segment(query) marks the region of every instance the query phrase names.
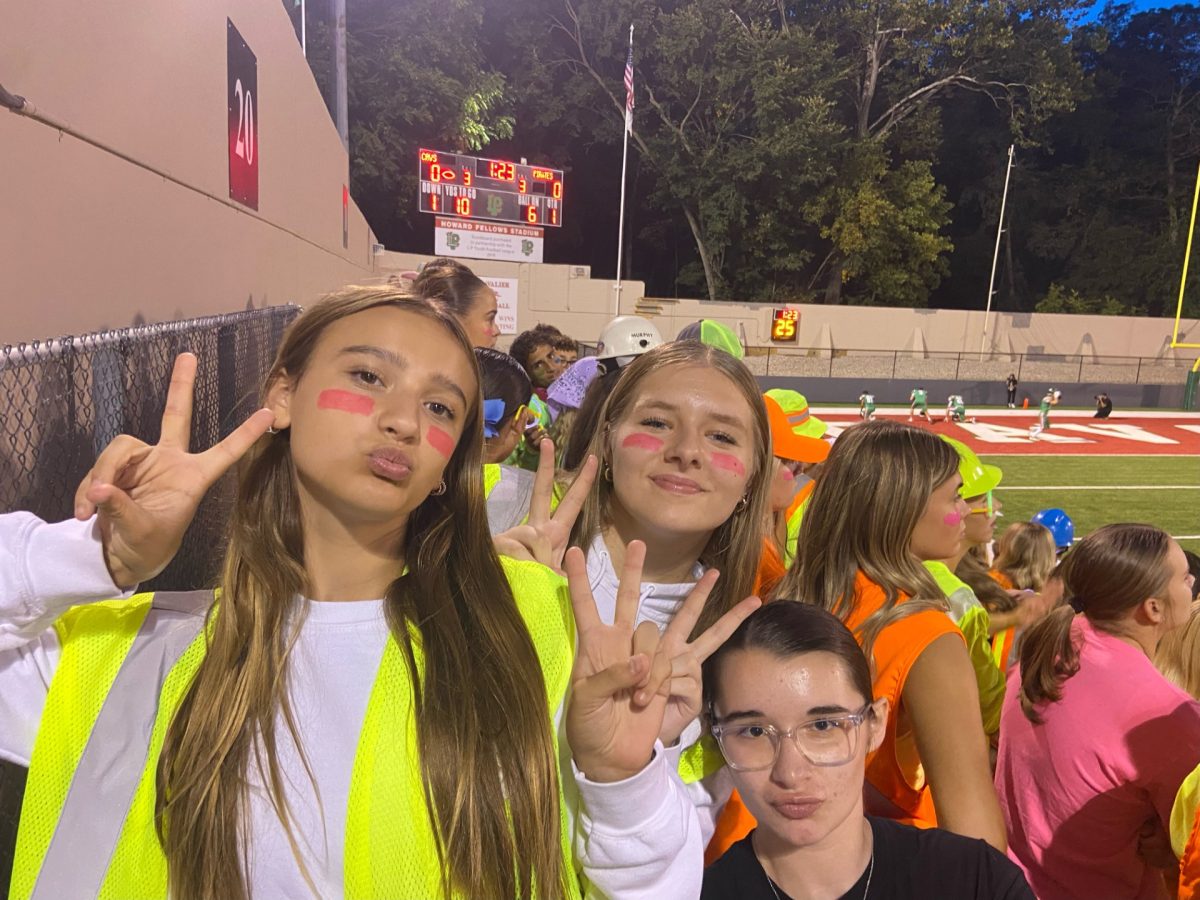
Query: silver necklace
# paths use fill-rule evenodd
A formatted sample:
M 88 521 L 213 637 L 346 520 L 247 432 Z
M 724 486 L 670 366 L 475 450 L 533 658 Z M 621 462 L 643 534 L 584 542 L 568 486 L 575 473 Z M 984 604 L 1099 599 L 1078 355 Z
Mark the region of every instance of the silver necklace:
M 873 873 L 874 863 L 874 853 L 872 849 L 868 870 L 866 883 L 862 897 L 862 900 L 866 900 L 868 896 Z M 777 900 L 781 899 L 775 884 L 763 866 L 764 875 L 773 894 Z

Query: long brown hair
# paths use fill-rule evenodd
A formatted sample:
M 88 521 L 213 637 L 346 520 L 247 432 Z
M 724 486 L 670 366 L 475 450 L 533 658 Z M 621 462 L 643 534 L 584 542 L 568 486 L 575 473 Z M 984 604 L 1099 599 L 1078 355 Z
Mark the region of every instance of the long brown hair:
M 1056 548 L 1053 535 L 1045 526 L 1031 522 L 1017 522 L 1007 528 L 999 540 L 998 553 L 994 568 L 1008 577 L 1015 589 L 1041 591 L 1053 571 L 1056 563 Z
M 693 341 L 666 343 L 644 353 L 623 370 L 601 409 L 587 451 L 601 462 L 601 471 L 613 460 L 612 431 L 635 403 L 641 384 L 648 375 L 674 367 L 713 368 L 729 379 L 740 390 L 749 408 L 752 427 L 753 467 L 747 483 L 746 501 L 713 531 L 698 561 L 707 568 L 718 568 L 721 574 L 692 633 L 700 634 L 731 608 L 752 592 L 762 547 L 762 524 L 767 506 L 771 461 L 769 428 L 759 386 L 743 363 L 725 352 Z M 595 536 L 611 524 L 611 506 L 614 500 L 613 483 L 600 476 L 595 482 L 572 531 L 571 543 L 588 551 Z
M 775 596 L 818 605 L 848 622 L 854 610 L 855 582 L 859 570 L 885 591 L 885 604 L 859 627 L 859 638 L 868 649 L 880 631 L 893 621 L 924 609 L 947 609 L 944 596 L 919 559 L 910 550 L 911 537 L 935 489 L 957 473 L 960 458 L 952 447 L 934 435 L 918 428 L 884 420 L 854 426 L 838 437 L 812 493 L 798 539 L 795 559 Z M 898 606 L 902 593 L 912 599 Z
M 463 435 L 444 472 L 445 494 L 428 496 L 410 515 L 397 554 L 397 578 L 386 591 L 386 618 L 412 677 L 420 766 L 431 824 L 444 873 L 444 894 L 513 898 L 565 894 L 557 771 L 541 667 L 489 537 L 481 477 L 482 426 L 478 388 L 465 416 Z M 287 662 L 299 628 L 291 598 L 307 589 L 301 520 L 287 429 L 260 441 L 243 459 L 223 572 L 221 598 L 211 611 L 207 654 L 168 729 L 158 767 L 158 831 L 168 862 L 171 895 L 178 900 L 249 897 L 239 831 L 248 819 L 247 769 L 255 764 L 303 871 L 277 756 L 276 716 L 280 714 L 297 747 L 303 743 L 287 690 Z M 439 322 L 456 341 L 479 381 L 475 357 L 463 332 L 447 313 L 396 288 L 349 288 L 308 309 L 287 331 L 263 391 L 283 375 L 300 378 L 326 327 L 341 319 L 377 307 L 390 307 Z M 419 628 L 424 667 L 417 670 L 409 627 Z
M 972 547 L 962 558 L 955 569 L 955 575 L 970 587 L 975 596 L 989 612 L 1004 612 L 1014 610 L 1018 604 L 992 576 L 986 564 L 977 552 L 978 547 Z
M 480 298 L 490 296 L 490 288 L 468 266 L 449 258 L 436 258 L 425 265 L 412 283 L 411 288 L 414 295 L 424 300 L 431 301 L 459 320 L 469 315 Z
M 1121 618 L 1148 598 L 1162 596 L 1170 578 L 1166 560 L 1172 541 L 1167 533 L 1153 526 L 1136 524 L 1116 524 L 1103 527 L 1090 534 L 1071 549 L 1060 566 L 1069 603 L 1064 603 L 1030 627 L 1023 638 L 1020 651 L 1022 709 L 1030 722 L 1039 723 L 1043 720 L 1034 707 L 1041 702 L 1052 703 L 1061 700 L 1063 683 L 1079 671 L 1079 652 L 1072 635 L 1072 623 L 1076 609 L 1083 613 L 1096 629 L 1113 633 L 1118 631 Z

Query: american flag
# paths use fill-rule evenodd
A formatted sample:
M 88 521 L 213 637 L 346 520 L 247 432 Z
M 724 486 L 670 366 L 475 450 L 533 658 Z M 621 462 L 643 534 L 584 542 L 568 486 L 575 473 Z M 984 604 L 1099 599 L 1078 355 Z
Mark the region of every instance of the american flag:
M 626 92 L 625 125 L 626 131 L 632 133 L 633 110 L 635 105 L 633 87 L 634 89 L 634 78 L 632 49 L 632 28 L 631 30 L 631 38 L 624 75 L 624 84 Z

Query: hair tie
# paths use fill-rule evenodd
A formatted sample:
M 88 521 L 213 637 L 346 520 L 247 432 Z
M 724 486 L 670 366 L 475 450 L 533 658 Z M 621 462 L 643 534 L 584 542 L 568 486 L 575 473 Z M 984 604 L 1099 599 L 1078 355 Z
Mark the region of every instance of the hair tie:
M 504 421 L 505 403 L 504 399 L 484 399 L 483 406 L 484 434 L 486 438 L 493 438 L 498 437 L 500 424 Z

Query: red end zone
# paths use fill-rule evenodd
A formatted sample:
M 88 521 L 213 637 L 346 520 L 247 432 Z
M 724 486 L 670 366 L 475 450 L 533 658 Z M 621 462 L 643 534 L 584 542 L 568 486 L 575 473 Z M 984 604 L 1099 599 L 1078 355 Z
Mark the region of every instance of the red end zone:
M 1051 418 L 1051 428 L 1031 440 L 1029 428 L 1037 422 L 1037 415 L 1023 412 L 1019 415 L 1001 413 L 979 415 L 974 423 L 944 423 L 937 421 L 931 425 L 917 417 L 911 424 L 961 440 L 979 454 L 1045 455 L 1059 453 L 1066 455 L 1200 455 L 1200 418 L 1197 414 L 1113 416 L 1106 420 L 1095 419 L 1084 413 L 1055 413 Z M 813 409 L 814 414 L 830 425 L 828 438 L 861 421 L 856 415 L 839 410 Z M 875 417 L 907 422 L 907 412 L 879 411 Z

